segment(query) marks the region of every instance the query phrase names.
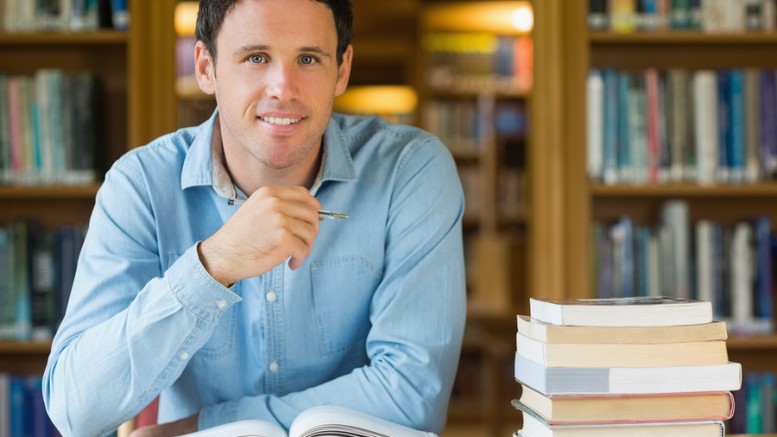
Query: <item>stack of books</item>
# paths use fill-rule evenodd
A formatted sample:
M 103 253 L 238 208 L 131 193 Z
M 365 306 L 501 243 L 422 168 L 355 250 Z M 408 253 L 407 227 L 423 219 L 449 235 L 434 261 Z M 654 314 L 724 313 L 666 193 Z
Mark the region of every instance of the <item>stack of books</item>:
M 521 397 L 512 403 L 523 414 L 523 426 L 513 437 L 603 437 L 614 436 L 717 437 L 725 435 L 724 421 L 732 417 L 734 410 L 734 398 L 731 392 L 740 389 L 742 382 L 742 365 L 729 361 L 726 345 L 727 334 L 725 322 L 714 321 L 710 302 L 664 297 L 640 297 L 634 298 L 559 300 L 530 300 L 531 317 L 518 315 L 517 349 L 515 363 L 515 377 L 522 387 Z

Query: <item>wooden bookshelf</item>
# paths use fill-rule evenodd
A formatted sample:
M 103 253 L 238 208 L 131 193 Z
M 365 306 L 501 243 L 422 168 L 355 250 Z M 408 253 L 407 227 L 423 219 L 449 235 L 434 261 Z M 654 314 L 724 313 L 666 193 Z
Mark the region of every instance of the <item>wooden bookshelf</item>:
M 587 172 L 586 80 L 590 68 L 609 68 L 632 70 L 683 68 L 689 70 L 751 68 L 777 70 L 777 59 L 772 55 L 777 47 L 777 32 L 704 33 L 697 31 L 668 31 L 621 33 L 602 31 L 589 31 L 586 24 L 588 2 L 566 2 L 559 34 L 564 62 L 564 77 L 557 82 L 565 96 L 564 104 L 556 108 L 561 114 L 563 169 L 564 219 L 556 229 L 565 237 L 562 275 L 564 279 L 562 285 L 568 297 L 593 297 L 591 241 L 592 221 L 613 219 L 626 214 L 641 223 L 658 223 L 661 204 L 670 199 L 682 199 L 688 203 L 690 224 L 702 218 L 730 224 L 759 215 L 764 215 L 771 219 L 773 234 L 777 220 L 777 184 L 771 181 L 753 183 L 702 185 L 691 183 L 607 185 L 590 181 Z M 742 363 L 744 372 L 777 371 L 777 337 L 773 335 L 731 336 L 727 343 L 731 360 Z
M 159 105 L 146 105 L 151 96 L 154 71 L 152 67 L 158 60 L 159 53 L 155 51 L 156 42 L 149 39 L 152 34 L 152 21 L 149 16 L 156 11 L 144 2 L 133 2 L 131 6 L 132 25 L 127 31 L 103 30 L 79 32 L 59 31 L 0 32 L 0 49 L 3 54 L 0 64 L 0 70 L 10 75 L 32 75 L 42 68 L 56 68 L 68 73 L 87 71 L 95 75 L 98 85 L 98 109 L 94 115 L 98 124 L 97 181 L 86 185 L 24 185 L 20 184 L 0 185 L 0 226 L 24 218 L 42 223 L 46 228 L 87 223 L 104 173 L 116 159 L 131 148 L 142 144 L 175 126 L 160 124 L 155 110 Z M 0 371 L 32 375 L 42 373 L 48 355 L 50 344 L 45 342 L 24 343 L 12 342 L 0 342 Z
M 416 61 L 417 69 L 415 82 L 419 97 L 419 126 L 437 135 L 449 148 L 459 168 L 467 205 L 464 222 L 465 250 L 468 261 L 468 314 L 464 348 L 449 410 L 449 420 L 444 436 L 460 433 L 490 437 L 515 432 L 520 426 L 520 415 L 510 403 L 518 387 L 514 379 L 512 364 L 515 352 L 516 314 L 527 312 L 530 280 L 535 277 L 529 270 L 532 258 L 530 244 L 534 243 L 534 224 L 538 222 L 533 203 L 535 190 L 532 154 L 544 156 L 545 151 L 535 147 L 534 101 L 539 98 L 531 82 L 540 75 L 532 56 L 532 77 L 516 75 L 511 78 L 489 68 L 491 56 L 500 57 L 504 46 L 521 38 L 535 40 L 538 30 L 527 34 L 493 20 L 481 18 L 487 16 L 508 17 L 518 6 L 534 6 L 529 2 L 501 1 L 436 1 L 421 3 Z M 497 127 L 500 108 L 519 108 L 525 123 L 517 134 L 509 135 Z M 523 184 L 515 195 L 520 201 L 511 203 L 504 184 L 508 171 L 522 172 Z M 490 38 L 501 48 L 484 59 L 471 53 L 485 48 Z M 470 37 L 457 51 L 448 52 L 451 42 Z M 471 132 L 460 127 L 479 119 L 478 127 Z M 520 65 L 521 49 L 526 47 L 519 45 L 514 53 Z M 468 69 L 473 64 L 480 65 L 479 69 Z

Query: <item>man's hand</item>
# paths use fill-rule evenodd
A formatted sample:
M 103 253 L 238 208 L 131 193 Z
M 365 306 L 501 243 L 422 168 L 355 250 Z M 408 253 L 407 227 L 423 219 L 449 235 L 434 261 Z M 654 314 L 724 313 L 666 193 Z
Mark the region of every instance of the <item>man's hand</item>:
M 201 243 L 198 249 L 200 258 L 207 271 L 219 282 L 228 286 L 241 279 L 261 275 L 288 259 L 290 268 L 295 269 L 301 266 L 311 251 L 319 230 L 319 219 L 317 211 L 322 208 L 320 202 L 304 187 L 263 187 L 256 191 L 216 233 Z
M 129 437 L 172 437 L 197 431 L 198 415 L 195 415 L 176 421 L 158 425 L 145 426 L 135 430 L 130 433 Z

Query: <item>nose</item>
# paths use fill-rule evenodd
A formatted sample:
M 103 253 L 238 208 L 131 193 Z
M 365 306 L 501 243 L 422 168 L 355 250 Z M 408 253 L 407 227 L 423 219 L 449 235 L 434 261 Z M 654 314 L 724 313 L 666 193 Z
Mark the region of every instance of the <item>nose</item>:
M 283 101 L 293 100 L 297 96 L 296 76 L 294 66 L 283 62 L 276 62 L 268 69 L 266 93 L 268 97 Z

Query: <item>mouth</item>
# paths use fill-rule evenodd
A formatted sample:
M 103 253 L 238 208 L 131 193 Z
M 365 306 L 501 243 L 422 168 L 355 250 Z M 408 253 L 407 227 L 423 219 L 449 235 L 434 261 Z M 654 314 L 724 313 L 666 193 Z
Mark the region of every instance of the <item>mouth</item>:
M 275 125 L 283 126 L 295 124 L 300 122 L 305 118 L 294 118 L 272 117 L 266 117 L 260 116 L 259 119 L 267 123 Z

